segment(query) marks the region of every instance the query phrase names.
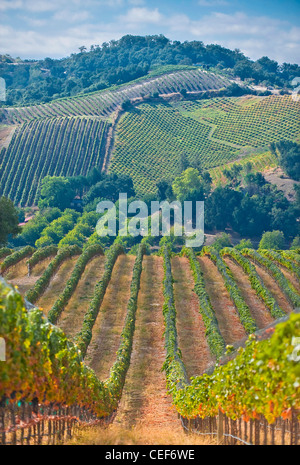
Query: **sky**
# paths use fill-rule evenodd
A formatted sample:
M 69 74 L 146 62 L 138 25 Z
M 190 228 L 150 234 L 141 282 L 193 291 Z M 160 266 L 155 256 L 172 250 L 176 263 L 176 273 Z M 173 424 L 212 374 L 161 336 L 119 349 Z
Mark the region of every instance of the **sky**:
M 0 54 L 9 54 L 14 57 L 18 56 L 23 59 L 62 58 L 78 52 L 81 45 L 88 47 L 118 39 L 127 34 L 138 35 L 162 34 L 171 40 L 189 41 L 200 40 L 207 44 L 218 44 L 231 49 L 239 49 L 250 59 L 255 60 L 266 55 L 280 63 L 287 62 L 300 64 L 300 0 L 171 0 L 0 0 Z

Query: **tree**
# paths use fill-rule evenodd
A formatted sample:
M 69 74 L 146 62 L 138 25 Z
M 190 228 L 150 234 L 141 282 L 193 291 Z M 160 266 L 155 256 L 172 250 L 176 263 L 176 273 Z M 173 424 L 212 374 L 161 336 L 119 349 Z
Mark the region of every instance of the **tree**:
M 230 235 L 223 232 L 221 235 L 217 236 L 212 245 L 214 249 L 218 250 L 219 251 L 225 247 L 232 247 L 232 245 Z
M 189 167 L 180 176 L 176 177 L 172 185 L 172 187 L 174 194 L 179 201 L 189 201 L 204 200 L 205 196 L 209 193 L 210 189 L 210 185 L 205 182 L 197 169 Z
M 180 156 L 179 164 L 180 168 L 180 173 L 181 173 L 186 170 L 189 166 L 189 162 L 186 153 L 181 153 Z
M 42 180 L 41 187 L 41 192 L 40 199 L 38 203 L 39 208 L 42 209 L 48 207 L 56 207 L 62 210 L 68 208 L 75 195 L 75 191 L 69 179 L 63 177 L 47 176 Z
M 248 248 L 252 249 L 253 247 L 253 245 L 250 239 L 242 239 L 238 244 L 234 246 L 235 249 L 240 250 L 245 249 L 243 248 Z
M 299 235 L 295 237 L 292 242 L 290 248 L 291 250 L 295 250 L 298 254 L 300 251 L 300 237 Z
M 231 169 L 224 169 L 223 172 L 224 176 L 225 176 L 230 180 L 233 187 L 235 187 L 240 183 L 241 179 L 241 178 L 240 174 L 243 169 L 242 165 L 234 164 L 233 165 Z
M 11 200 L 3 196 L 0 199 L 0 245 L 3 245 L 7 243 L 8 236 L 11 235 L 14 237 L 21 232 L 21 228 L 18 226 L 19 222 L 19 213 Z
M 160 180 L 162 181 L 158 181 L 156 185 L 158 193 L 158 197 L 159 201 L 169 199 L 172 197 L 172 187 L 171 183 L 166 180 Z
M 125 100 L 124 102 L 122 102 L 121 106 L 123 111 L 129 111 L 132 107 L 131 101 L 129 99 Z
M 285 243 L 284 235 L 282 231 L 276 230 L 274 231 L 269 231 L 264 233 L 259 244 L 259 248 L 262 249 L 275 249 L 279 250 L 284 249 Z
M 227 186 L 225 187 L 217 187 L 208 198 L 205 203 L 205 227 L 210 230 L 219 229 L 224 229 L 228 224 L 232 223 L 234 209 L 239 207 L 243 197 L 242 193 L 234 190 Z

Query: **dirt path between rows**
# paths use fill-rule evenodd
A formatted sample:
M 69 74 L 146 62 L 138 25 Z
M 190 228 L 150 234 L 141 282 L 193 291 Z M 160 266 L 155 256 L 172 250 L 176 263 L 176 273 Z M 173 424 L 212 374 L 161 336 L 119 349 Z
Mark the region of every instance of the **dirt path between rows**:
M 52 279 L 51 280 L 49 285 L 46 290 L 43 294 L 38 300 L 35 305 L 43 309 L 43 311 L 46 316 L 51 308 L 52 307 L 62 291 L 63 291 L 67 281 L 70 277 L 77 260 L 79 256 L 75 256 L 70 258 L 63 262 Z
M 107 288 L 100 310 L 93 329 L 93 335 L 86 354 L 85 361 L 96 373 L 101 380 L 106 380 L 109 376 L 110 369 L 113 365 L 120 342 L 120 337 L 124 324 L 128 302 L 130 295 L 130 287 L 135 257 L 132 255 L 120 255 L 115 263 L 110 281 Z
M 192 445 L 199 444 L 203 445 L 216 443 L 214 437 L 205 437 L 194 434 L 185 434 L 166 388 L 166 379 L 164 374 L 161 370 L 165 359 L 164 338 L 164 322 L 162 310 L 163 300 L 163 258 L 156 256 L 144 256 L 136 318 L 136 322 L 130 366 L 128 370 L 121 400 L 114 421 L 107 428 L 99 427 L 83 430 L 70 441 L 71 444 L 100 445 L 106 444 L 113 445 L 170 445 L 187 444 Z
M 65 333 L 68 338 L 73 338 L 81 329 L 84 316 L 92 299 L 96 283 L 101 279 L 104 270 L 105 258 L 104 256 L 97 256 L 88 263 L 75 291 L 68 304 L 64 310 L 57 324 Z
M 198 258 L 204 276 L 205 286 L 207 292 L 209 296 L 217 318 L 220 330 L 226 344 L 232 344 L 246 337 L 247 336 L 245 330 L 240 321 L 239 316 L 225 286 L 223 279 L 216 266 L 208 257 L 204 256 Z
M 164 323 L 162 311 L 163 299 L 163 261 L 161 257 L 153 256 L 144 256 L 136 319 L 136 323 L 131 361 L 116 418 L 108 431 L 108 435 L 117 435 L 121 444 L 207 444 L 211 441 L 193 434 L 187 436 L 184 432 L 174 407 L 172 407 L 171 397 L 167 394 L 165 374 L 161 371 L 165 358 L 164 339 Z
M 116 424 L 121 423 L 128 428 L 138 423 L 151 424 L 159 428 L 164 427 L 178 428 L 178 420 L 175 411 L 171 405 L 171 400 L 166 391 L 166 380 L 164 374 L 160 372 L 165 359 L 164 339 L 163 335 L 164 325 L 162 310 L 163 299 L 162 286 L 164 272 L 162 257 L 144 256 L 136 319 L 136 323 L 130 367 L 128 371 L 122 397 L 115 422 Z
M 205 335 L 205 328 L 203 320 L 199 310 L 199 301 L 197 296 L 193 290 L 194 286 L 194 281 L 190 267 L 189 260 L 185 257 L 180 257 L 176 256 L 171 261 L 173 280 L 174 278 L 174 293 L 177 318 L 176 320 L 178 337 L 178 343 L 182 353 L 182 356 L 188 377 L 200 375 L 210 366 L 214 364 L 215 358 L 211 353 Z
M 269 324 L 274 320 L 271 315 L 269 311 L 266 307 L 262 301 L 257 295 L 255 291 L 251 286 L 251 284 L 247 275 L 239 265 L 229 258 L 224 257 L 224 261 L 228 266 L 232 272 L 235 279 L 241 291 L 241 293 L 245 301 L 248 306 L 252 316 L 255 319 L 258 329 L 262 329 Z
M 253 261 L 251 260 L 256 269 L 257 272 L 263 281 L 265 285 L 271 293 L 277 302 L 281 309 L 287 313 L 291 313 L 293 309 L 287 298 L 285 296 L 278 285 L 276 281 L 266 270 L 266 269 L 261 266 L 260 266 Z

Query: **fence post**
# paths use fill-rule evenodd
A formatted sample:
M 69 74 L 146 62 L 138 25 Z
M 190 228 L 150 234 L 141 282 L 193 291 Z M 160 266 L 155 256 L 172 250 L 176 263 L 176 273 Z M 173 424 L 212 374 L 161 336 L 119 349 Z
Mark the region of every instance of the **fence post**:
M 2 445 L 6 444 L 5 424 L 5 409 L 2 405 L 0 408 L 0 419 L 1 437 L 1 443 Z
M 217 438 L 218 444 L 223 444 L 224 440 L 224 436 L 223 421 L 224 416 L 222 411 L 219 408 L 218 412 L 217 421 Z
M 254 443 L 255 445 L 259 445 L 260 443 L 260 423 L 258 419 L 255 419 L 254 422 Z

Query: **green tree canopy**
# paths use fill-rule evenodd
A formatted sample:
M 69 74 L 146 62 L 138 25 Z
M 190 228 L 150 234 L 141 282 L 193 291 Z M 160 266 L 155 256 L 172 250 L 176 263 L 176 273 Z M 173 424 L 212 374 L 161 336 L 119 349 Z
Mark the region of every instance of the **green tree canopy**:
M 182 172 L 180 176 L 176 177 L 172 185 L 173 192 L 177 199 L 182 202 L 183 201 L 203 200 L 210 191 L 210 183 L 205 181 L 196 168 L 189 167 L 189 168 Z
M 232 247 L 232 245 L 230 235 L 224 232 L 220 234 L 222 235 L 217 236 L 212 245 L 214 249 L 218 250 L 219 251 L 225 247 Z
M 235 249 L 240 250 L 245 249 L 243 248 L 248 248 L 252 249 L 254 248 L 252 243 L 250 239 L 242 239 L 238 244 L 234 246 Z
M 275 249 L 279 250 L 284 249 L 285 243 L 284 235 L 282 231 L 276 230 L 272 231 L 268 231 L 263 234 L 261 240 L 259 244 L 259 248 L 262 249 Z
M 6 244 L 9 235 L 15 236 L 21 232 L 21 228 L 18 226 L 19 222 L 19 213 L 11 200 L 3 196 L 0 199 L 0 245 Z
M 40 200 L 38 201 L 38 205 L 40 209 L 48 207 L 56 207 L 63 210 L 69 207 L 71 202 L 75 195 L 75 190 L 70 180 L 66 178 L 62 177 L 51 176 L 47 176 L 42 180 L 41 187 L 41 191 Z

